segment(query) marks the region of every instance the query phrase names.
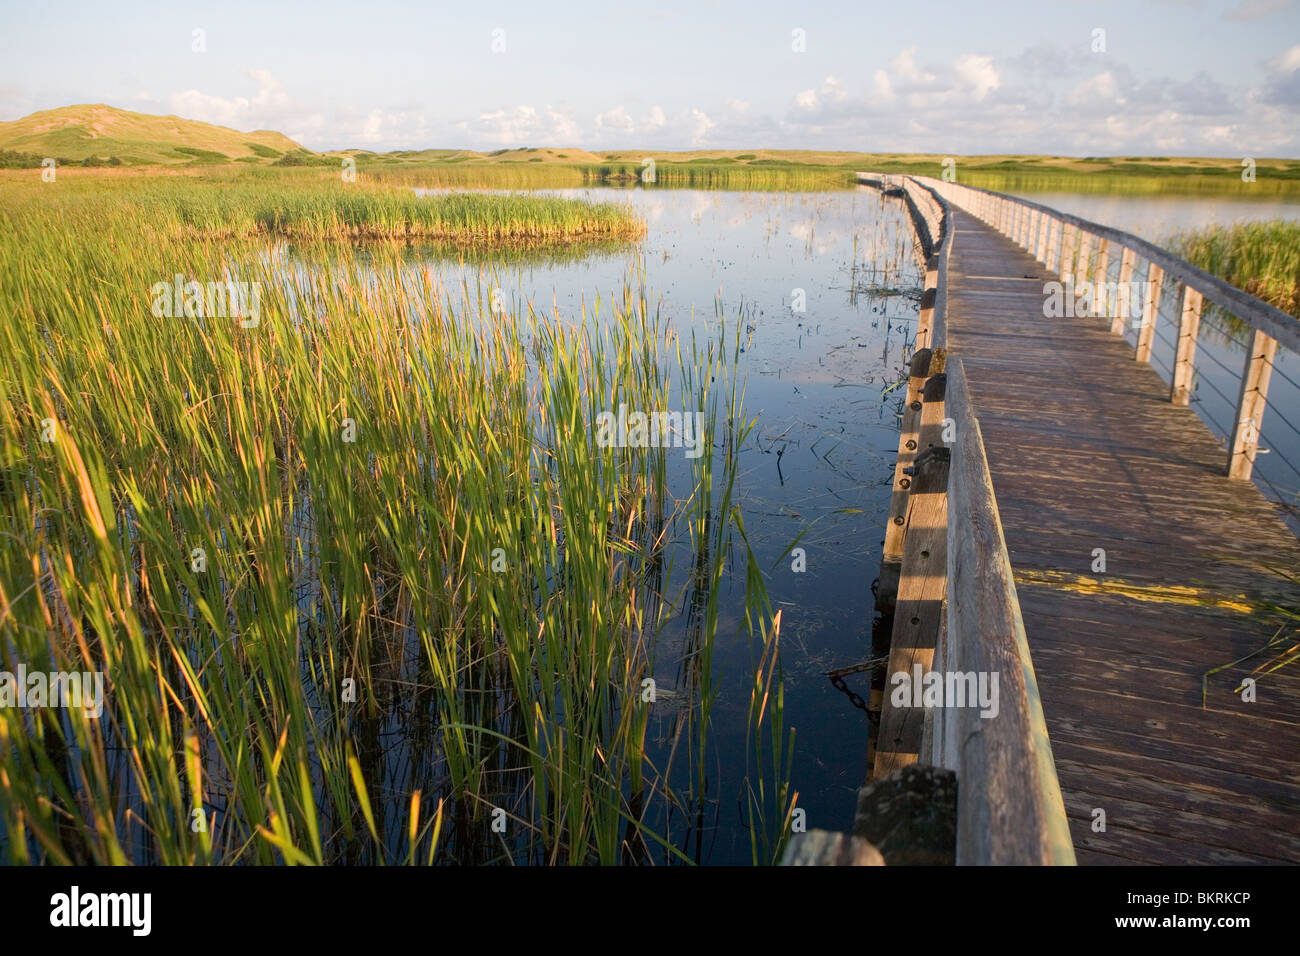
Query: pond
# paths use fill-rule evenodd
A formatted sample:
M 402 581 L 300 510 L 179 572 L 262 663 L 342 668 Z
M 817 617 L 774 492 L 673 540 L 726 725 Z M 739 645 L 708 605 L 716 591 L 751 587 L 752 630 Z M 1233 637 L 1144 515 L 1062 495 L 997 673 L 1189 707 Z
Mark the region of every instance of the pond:
M 790 780 L 808 828 L 849 829 L 857 791 L 866 774 L 868 715 L 829 683 L 826 673 L 870 658 L 873 597 L 897 445 L 901 390 L 890 391 L 911 354 L 922 283 L 904 207 L 874 191 L 794 193 L 586 189 L 561 193 L 590 200 L 631 202 L 648 224 L 648 234 L 637 246 L 476 257 L 410 252 L 420 266 L 438 270 L 447 287 L 478 283 L 483 273 L 517 309 L 526 301 L 566 318 L 617 292 L 638 269 L 668 325 L 684 332 L 741 324 L 743 352 L 736 367 L 744 393 L 744 415 L 758 422 L 739 455 L 739 502 L 749 542 L 764 572 L 773 610 L 780 610 L 786 727 L 798 731 Z M 748 641 L 738 631 L 744 604 L 745 564 L 734 560 L 726 577 L 713 667 L 718 693 L 710 724 L 709 811 L 689 854 L 705 864 L 748 864 L 752 853 L 742 806 L 750 691 L 756 659 Z M 681 654 L 660 645 L 655 674 L 660 687 L 674 689 Z M 850 689 L 867 698 L 869 674 L 847 676 Z M 661 748 L 670 747 L 671 724 L 651 722 Z M 660 642 L 679 640 L 671 623 Z M 797 537 L 801 552 L 785 554 Z

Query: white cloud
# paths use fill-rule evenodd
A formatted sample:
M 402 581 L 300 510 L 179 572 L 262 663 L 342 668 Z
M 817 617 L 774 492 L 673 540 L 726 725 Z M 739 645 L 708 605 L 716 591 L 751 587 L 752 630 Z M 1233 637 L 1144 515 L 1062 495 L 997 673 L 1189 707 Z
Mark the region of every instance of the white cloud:
M 1001 84 L 1000 75 L 995 67 L 991 56 L 979 56 L 972 54 L 965 54 L 957 59 L 955 65 L 956 73 L 963 83 L 973 94 L 976 100 L 983 100 L 990 91 L 998 89 Z
M 715 99 L 676 108 L 633 99 L 595 110 L 515 101 L 477 110 L 440 100 L 375 105 L 362 110 L 343 104 L 328 111 L 298 99 L 266 70 L 247 70 L 248 93 L 222 98 L 194 89 L 173 94 L 164 104 L 177 114 L 242 129 L 275 128 L 315 149 L 364 145 L 377 150 L 439 146 L 585 146 L 589 148 L 780 147 L 942 152 L 1168 153 L 1290 155 L 1300 148 L 1300 44 L 1280 45 L 1260 56 L 1253 84 L 1225 84 L 1204 71 L 1180 80 L 1136 71 L 1115 55 L 1102 61 L 1066 45 L 1039 44 L 1014 54 L 965 52 L 948 58 L 929 58 L 913 46 L 885 56 L 887 67 L 828 76 L 804 89 L 792 89 L 784 111 L 725 95 L 747 88 L 742 79 Z
M 567 108 L 556 109 L 548 106 L 546 110 L 546 119 L 550 126 L 550 130 L 553 142 L 558 145 L 571 144 L 575 145 L 581 142 L 583 138 L 580 126 Z
M 876 70 L 873 77 L 874 89 L 875 95 L 880 99 L 886 101 L 892 101 L 894 98 L 894 93 L 891 81 L 887 72 L 883 70 Z
M 1269 61 L 1267 65 L 1271 72 L 1284 75 L 1293 73 L 1300 68 L 1300 43 L 1291 47 L 1278 56 Z
M 698 108 L 691 108 L 690 116 L 691 145 L 702 145 L 710 130 L 717 125 L 708 115 Z
M 500 146 L 524 145 L 535 141 L 540 125 L 539 115 L 536 109 L 528 104 L 480 113 L 474 122 L 462 121 L 460 127 L 486 138 L 489 143 Z
M 1097 73 L 1095 60 L 1041 47 L 1004 59 L 968 52 L 941 64 L 919 60 L 910 47 L 893 56 L 888 70 L 876 70 L 858 87 L 832 80 L 793 95 L 788 111 L 776 122 L 776 140 L 789 146 L 912 152 L 1115 154 L 1158 153 L 1287 155 L 1300 147 L 1300 47 L 1287 48 L 1262 65 L 1259 89 L 1227 86 L 1202 70 L 1187 80 L 1137 74 L 1113 56 L 1104 71 Z M 760 142 L 757 136 L 744 136 L 736 123 L 711 132 L 712 141 Z
M 1100 108 L 1108 110 L 1124 103 L 1124 99 L 1119 93 L 1115 76 L 1109 70 L 1095 75 L 1078 83 L 1066 94 L 1065 101 L 1070 107 L 1084 109 Z
M 251 97 L 235 97 L 230 99 L 209 95 L 193 89 L 171 94 L 168 105 L 177 115 L 237 129 L 270 128 L 273 122 L 283 120 L 292 110 L 291 100 L 280 81 L 268 71 L 260 69 L 247 69 L 244 74 L 257 83 L 257 92 Z
M 936 78 L 934 74 L 923 71 L 916 66 L 915 60 L 916 46 L 900 51 L 890 63 L 890 74 L 896 76 L 906 84 L 920 86 L 926 86 L 934 82 Z
M 613 132 L 631 133 L 636 128 L 633 120 L 622 105 L 595 116 L 595 123 L 597 134 Z

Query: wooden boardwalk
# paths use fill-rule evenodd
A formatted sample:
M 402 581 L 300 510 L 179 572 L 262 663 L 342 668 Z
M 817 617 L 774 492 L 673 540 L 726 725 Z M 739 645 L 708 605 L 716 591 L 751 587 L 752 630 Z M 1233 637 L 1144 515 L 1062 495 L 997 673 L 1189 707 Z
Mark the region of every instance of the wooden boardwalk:
M 1191 409 L 1169 402 L 1170 386 L 1099 318 L 1044 318 L 1044 283 L 1058 278 L 1011 240 L 955 207 L 946 304 L 948 351 L 962 360 L 980 426 L 1078 863 L 1300 863 L 1300 664 L 1260 679 L 1253 704 L 1232 691 L 1252 669 L 1285 647 L 1211 676 L 1203 708 L 1203 675 L 1265 646 L 1282 621 L 1262 604 L 1300 604 L 1295 587 L 1262 566 L 1300 570 L 1300 543 L 1250 481 L 1231 481 L 1224 473 L 1226 451 Z M 1093 573 L 1094 549 L 1105 550 L 1106 572 Z M 1094 829 L 1098 809 L 1105 814 L 1105 832 Z

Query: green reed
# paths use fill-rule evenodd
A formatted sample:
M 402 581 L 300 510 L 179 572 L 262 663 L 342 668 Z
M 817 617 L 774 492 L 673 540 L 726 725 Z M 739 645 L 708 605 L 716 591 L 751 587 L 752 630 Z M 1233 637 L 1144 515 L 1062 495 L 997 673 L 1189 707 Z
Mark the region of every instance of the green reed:
M 65 179 L 54 184 L 18 182 L 14 189 L 32 197 L 29 208 L 78 204 L 88 218 L 111 217 L 125 204 L 156 230 L 178 236 L 201 238 L 271 237 L 298 240 L 388 239 L 481 244 L 512 242 L 561 242 L 581 239 L 620 240 L 640 238 L 645 226 L 625 204 L 586 202 L 558 197 L 466 192 L 420 196 L 410 189 L 341 182 L 338 177 L 280 181 L 278 177 L 249 175 L 213 178 L 218 187 L 205 188 L 190 177 L 131 178 L 117 181 Z
M 1237 223 L 1230 226 L 1216 225 L 1175 235 L 1167 243 L 1168 248 L 1194 265 L 1293 315 L 1300 316 L 1300 223 L 1280 220 Z
M 731 548 L 738 449 L 746 431 L 727 350 L 711 339 L 683 351 L 638 281 L 567 321 L 505 300 L 490 275 L 452 290 L 384 245 L 362 262 L 348 245 L 309 245 L 300 259 L 243 232 L 254 197 L 179 196 L 169 184 L 145 183 L 59 201 L 38 192 L 0 206 L 0 307 L 9 318 L 0 328 L 0 659 L 5 669 L 104 671 L 110 692 L 99 721 L 76 710 L 0 708 L 0 852 L 16 863 L 663 862 L 690 860 L 672 820 L 699 818 L 713 693 L 712 650 L 719 628 L 717 595 Z M 656 640 L 684 607 L 698 607 L 680 725 L 685 766 L 651 757 L 646 741 Z M 621 403 L 648 411 L 685 407 L 706 412 L 709 445 L 687 468 L 668 460 L 681 449 L 601 447 L 591 423 Z M 154 285 L 179 275 L 202 282 L 226 278 L 260 285 L 258 324 L 208 315 L 154 316 Z M 323 237 L 341 205 L 310 195 L 274 202 Z M 751 622 L 767 616 L 761 578 L 748 587 Z

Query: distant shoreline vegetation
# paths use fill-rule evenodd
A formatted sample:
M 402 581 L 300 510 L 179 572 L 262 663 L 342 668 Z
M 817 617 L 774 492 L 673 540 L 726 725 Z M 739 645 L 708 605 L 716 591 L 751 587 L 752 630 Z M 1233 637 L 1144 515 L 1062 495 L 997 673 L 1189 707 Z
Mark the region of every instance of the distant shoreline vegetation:
M 124 216 L 165 234 L 204 239 L 272 237 L 293 240 L 391 240 L 457 244 L 562 243 L 580 241 L 631 241 L 643 236 L 646 224 L 627 205 L 558 197 L 477 193 L 419 196 L 408 190 L 332 181 L 253 181 L 245 174 L 227 181 L 200 185 L 188 177 L 131 178 L 111 185 L 96 176 L 27 184 L 27 200 L 50 210 L 75 206 L 78 216 L 119 219 Z
M 944 157 L 774 151 L 722 154 L 620 152 L 575 158 L 576 150 L 524 149 L 485 154 L 435 149 L 411 154 L 373 154 L 361 150 L 321 155 L 301 148 L 282 152 L 249 142 L 256 155 L 233 157 L 215 150 L 168 146 L 169 163 L 147 163 L 125 156 L 52 157 L 59 169 L 116 167 L 142 177 L 158 172 L 240 178 L 245 172 L 264 181 L 336 181 L 347 162 L 357 171 L 357 185 L 451 189 L 679 188 L 799 192 L 853 189 L 858 170 L 942 177 L 944 158 L 954 159 L 957 182 L 994 191 L 1160 194 L 1207 194 L 1266 199 L 1300 194 L 1300 160 L 1260 160 L 1254 168 L 1254 181 L 1243 181 L 1241 160 L 1181 158 Z M 39 169 L 44 158 L 31 152 L 0 150 L 0 169 Z M 647 160 L 655 161 L 652 175 L 647 169 Z

